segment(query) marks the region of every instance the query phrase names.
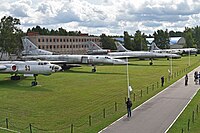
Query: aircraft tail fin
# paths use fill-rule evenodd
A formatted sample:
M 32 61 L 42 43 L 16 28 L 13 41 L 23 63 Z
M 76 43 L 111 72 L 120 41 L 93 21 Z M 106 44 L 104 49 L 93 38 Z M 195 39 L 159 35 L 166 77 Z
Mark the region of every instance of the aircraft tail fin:
M 156 50 L 160 50 L 153 41 L 151 45 L 151 50 L 150 51 Z
M 22 37 L 22 41 L 23 45 L 25 51 L 29 51 L 38 49 L 38 47 L 34 44 L 26 37 Z
M 95 43 L 91 41 L 88 41 L 87 43 L 89 47 L 88 46 L 89 49 L 87 50 L 102 50 L 102 48 L 101 48 Z
M 22 37 L 22 40 L 24 51 L 22 51 L 22 55 L 52 55 L 53 53 L 52 52 L 40 49 L 32 42 L 26 37 Z
M 121 52 L 126 52 L 130 50 L 128 50 L 119 42 L 115 42 L 115 44 L 117 48 L 118 51 Z

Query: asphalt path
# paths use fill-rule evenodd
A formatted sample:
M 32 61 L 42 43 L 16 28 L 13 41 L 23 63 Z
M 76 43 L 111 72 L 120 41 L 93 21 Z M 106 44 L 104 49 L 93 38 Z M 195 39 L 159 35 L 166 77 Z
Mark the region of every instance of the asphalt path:
M 185 80 L 184 78 L 185 76 L 180 79 L 176 82 L 168 87 L 164 90 L 132 111 L 132 117 L 128 119 L 126 115 L 122 117 L 98 133 L 163 133 L 168 131 L 168 130 L 172 125 L 178 117 L 187 106 L 191 100 L 195 95 L 200 87 L 200 85 L 195 85 L 194 82 L 194 71 L 199 71 L 200 73 L 200 66 L 189 73 L 188 74 L 188 86 L 185 86 L 184 82 Z

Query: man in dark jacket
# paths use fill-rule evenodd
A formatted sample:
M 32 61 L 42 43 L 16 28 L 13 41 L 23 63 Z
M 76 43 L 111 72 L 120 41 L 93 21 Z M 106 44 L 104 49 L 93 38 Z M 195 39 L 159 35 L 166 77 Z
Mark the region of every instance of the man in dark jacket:
M 163 88 L 164 84 L 164 76 L 162 76 L 161 79 L 161 85 Z
M 131 111 L 132 103 L 129 97 L 127 101 L 126 100 L 127 110 L 128 114 L 127 117 L 131 117 Z

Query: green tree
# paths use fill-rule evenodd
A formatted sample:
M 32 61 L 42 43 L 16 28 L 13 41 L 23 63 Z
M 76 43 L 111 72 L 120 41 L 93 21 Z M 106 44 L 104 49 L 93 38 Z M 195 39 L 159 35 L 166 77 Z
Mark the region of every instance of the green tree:
M 102 46 L 104 49 L 108 49 L 115 50 L 116 48 L 114 41 L 111 37 L 104 35 L 106 34 L 101 34 L 103 35 L 100 35 L 100 39 L 101 37 L 100 41 L 102 42 Z
M 157 30 L 157 32 L 154 32 L 153 37 L 154 35 L 154 41 L 159 48 L 164 49 L 169 48 L 169 34 L 166 28 L 166 31 L 161 30 Z
M 195 43 L 197 48 L 200 49 L 200 27 L 198 26 L 197 26 L 193 29 L 193 33 L 194 43 Z
M 186 46 L 183 46 L 189 48 L 191 47 L 194 47 L 194 39 L 192 33 L 192 29 L 187 27 L 185 27 L 184 33 L 184 37 L 186 41 Z
M 126 30 L 125 32 L 124 30 L 124 46 L 129 50 L 133 50 L 133 44 L 131 40 L 131 38 Z
M 144 33 L 142 35 L 141 31 L 137 30 L 135 34 L 134 35 L 133 46 L 133 50 L 139 51 L 146 50 L 147 50 L 147 44 L 146 37 Z
M 9 57 L 10 56 L 12 52 L 13 53 L 17 54 L 18 52 L 22 50 L 21 36 L 22 37 L 24 35 L 21 29 L 18 28 L 17 25 L 20 25 L 20 20 L 16 18 L 14 18 L 10 16 L 6 17 L 5 15 L 1 20 L 0 25 L 0 42 L 1 52 L 4 53 L 8 53 Z

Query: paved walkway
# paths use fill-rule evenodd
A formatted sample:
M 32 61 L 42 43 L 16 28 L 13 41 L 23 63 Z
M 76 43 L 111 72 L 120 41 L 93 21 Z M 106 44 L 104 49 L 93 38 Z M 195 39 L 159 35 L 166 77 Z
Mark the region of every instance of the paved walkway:
M 183 77 L 173 84 L 140 106 L 132 111 L 132 117 L 127 119 L 126 115 L 121 118 L 106 128 L 99 132 L 104 133 L 163 133 L 167 131 L 186 107 L 197 92 L 200 87 L 200 85 L 195 85 L 193 75 L 194 75 L 194 71 L 200 71 L 200 65 L 199 67 L 195 69 L 191 72 L 188 75 L 189 81 L 189 85 L 187 86 L 184 85 L 184 77 Z

